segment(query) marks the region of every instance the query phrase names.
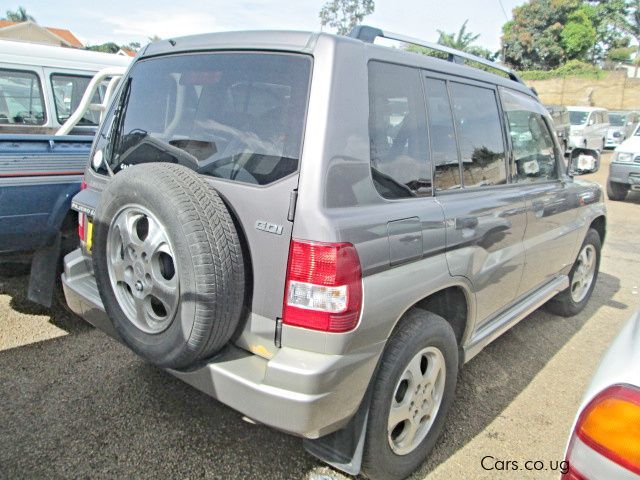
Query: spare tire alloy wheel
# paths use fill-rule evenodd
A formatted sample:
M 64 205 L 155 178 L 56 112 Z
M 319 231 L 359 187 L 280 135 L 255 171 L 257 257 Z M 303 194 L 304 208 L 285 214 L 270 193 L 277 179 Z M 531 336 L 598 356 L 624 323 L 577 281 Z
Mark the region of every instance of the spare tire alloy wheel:
M 245 268 L 240 240 L 230 211 L 220 196 L 206 180 L 188 168 L 176 164 L 152 163 L 130 167 L 114 176 L 102 192 L 94 220 L 93 243 L 93 262 L 96 281 L 102 302 L 116 333 L 134 352 L 160 367 L 178 369 L 187 367 L 210 358 L 226 345 L 240 326 L 245 304 Z
M 444 394 L 446 375 L 445 360 L 441 351 L 435 347 L 427 347 L 415 355 L 406 367 L 395 389 L 389 413 L 388 430 L 388 439 L 390 447 L 397 455 L 405 455 L 416 449 L 428 434 L 440 408 Z
M 162 332 L 169 326 L 175 315 L 179 300 L 180 289 L 175 255 L 165 228 L 151 212 L 139 205 L 131 205 L 120 210 L 114 218 L 109 230 L 107 241 L 107 259 L 110 282 L 119 304 L 130 321 L 143 332 L 154 334 Z

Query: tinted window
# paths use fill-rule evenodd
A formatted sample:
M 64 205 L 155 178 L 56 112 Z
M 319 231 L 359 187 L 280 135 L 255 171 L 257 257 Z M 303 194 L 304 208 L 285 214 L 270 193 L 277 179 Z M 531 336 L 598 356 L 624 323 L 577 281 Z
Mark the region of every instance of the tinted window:
M 557 178 L 557 169 L 556 158 L 559 158 L 559 153 L 555 147 L 552 134 L 544 120 L 542 107 L 536 102 L 525 95 L 504 89 L 502 92 L 503 104 L 509 123 L 509 132 L 512 144 L 514 164 L 513 179 L 518 182 L 530 182 L 545 181 Z
M 91 77 L 69 75 L 57 74 L 51 74 L 51 81 L 54 97 L 57 119 L 62 125 L 77 108 L 91 80 Z M 80 126 L 98 126 L 100 119 L 100 112 L 93 110 L 88 110 L 78 124 Z M 102 103 L 107 84 L 105 81 L 97 90 L 92 99 L 92 103 Z
M 4 70 L 0 70 L 0 124 L 7 125 L 43 125 L 46 120 L 43 97 L 40 82 L 38 77 L 34 72 Z
M 473 187 L 506 184 L 507 178 L 504 142 L 500 115 L 494 91 L 486 88 L 451 82 L 451 94 L 463 170 L 463 186 L 468 187 Z
M 419 70 L 377 62 L 369 62 L 369 81 L 370 115 L 369 119 L 372 175 L 376 187 L 380 194 L 387 198 L 400 198 L 431 195 L 431 174 L 428 162 L 428 145 L 425 110 Z
M 427 78 L 426 85 L 427 108 L 429 117 L 429 127 L 431 142 L 431 152 L 435 173 L 434 183 L 437 190 L 444 190 L 461 187 L 458 153 L 452 113 L 446 83 L 442 80 Z
M 163 56 L 137 62 L 123 83 L 113 119 L 107 118 L 103 128 L 108 134 L 108 142 L 101 140 L 97 148 L 105 148 L 105 157 L 115 173 L 131 165 L 152 162 L 166 162 L 182 164 L 202 174 L 247 183 L 265 185 L 297 171 L 305 119 L 311 63 L 309 57 L 300 54 L 216 53 Z M 103 166 L 98 171 L 105 173 Z

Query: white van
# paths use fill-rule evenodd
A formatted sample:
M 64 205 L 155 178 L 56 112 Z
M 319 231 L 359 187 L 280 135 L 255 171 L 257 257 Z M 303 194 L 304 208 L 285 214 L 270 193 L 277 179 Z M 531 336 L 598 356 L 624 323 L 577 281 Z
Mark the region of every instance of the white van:
M 571 127 L 570 131 L 569 148 L 584 148 L 603 151 L 605 147 L 607 134 L 610 125 L 607 109 L 590 107 L 568 106 Z
M 128 67 L 132 58 L 119 55 L 13 41 L 0 40 L 0 133 L 11 133 L 51 134 L 58 130 L 76 109 L 91 79 L 95 73 L 107 67 Z M 92 134 L 99 122 L 100 111 L 88 111 L 83 117 L 71 133 L 78 134 Z M 97 91 L 92 103 L 101 103 L 106 87 L 106 81 L 104 86 Z

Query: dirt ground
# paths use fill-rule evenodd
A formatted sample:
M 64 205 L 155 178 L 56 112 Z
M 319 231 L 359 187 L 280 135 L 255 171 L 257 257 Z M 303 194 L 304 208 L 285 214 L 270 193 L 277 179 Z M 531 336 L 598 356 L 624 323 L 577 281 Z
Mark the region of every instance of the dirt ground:
M 341 479 L 345 477 L 308 456 L 297 439 L 262 426 L 249 424 L 237 413 L 140 360 L 126 348 L 59 309 L 42 309 L 25 300 L 29 268 L 17 263 L 0 265 L 0 478 L 180 478 Z M 496 341 L 464 367 L 459 377 L 457 395 L 443 436 L 433 454 L 413 478 L 446 479 L 556 478 L 570 427 L 583 392 L 605 349 L 635 309 L 640 308 L 640 194 L 632 194 L 626 202 L 609 202 L 608 232 L 598 283 L 587 309 L 579 316 L 566 320 L 538 310 Z M 602 169 L 590 179 L 605 184 L 610 154 L 604 156 Z M 539 470 L 524 470 L 527 461 L 538 461 Z M 518 470 L 504 470 L 507 460 L 517 462 Z

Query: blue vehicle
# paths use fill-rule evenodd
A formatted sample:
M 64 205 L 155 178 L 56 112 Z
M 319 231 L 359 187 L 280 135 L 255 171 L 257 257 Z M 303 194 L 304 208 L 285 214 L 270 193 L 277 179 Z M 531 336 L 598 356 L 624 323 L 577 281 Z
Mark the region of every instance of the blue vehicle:
M 63 254 L 76 246 L 77 215 L 70 210 L 71 198 L 80 190 L 83 172 L 88 159 L 96 128 L 118 80 L 132 59 L 115 55 L 9 41 L 0 41 L 0 260 L 20 254 L 33 254 L 28 299 L 47 306 L 51 305 Z

